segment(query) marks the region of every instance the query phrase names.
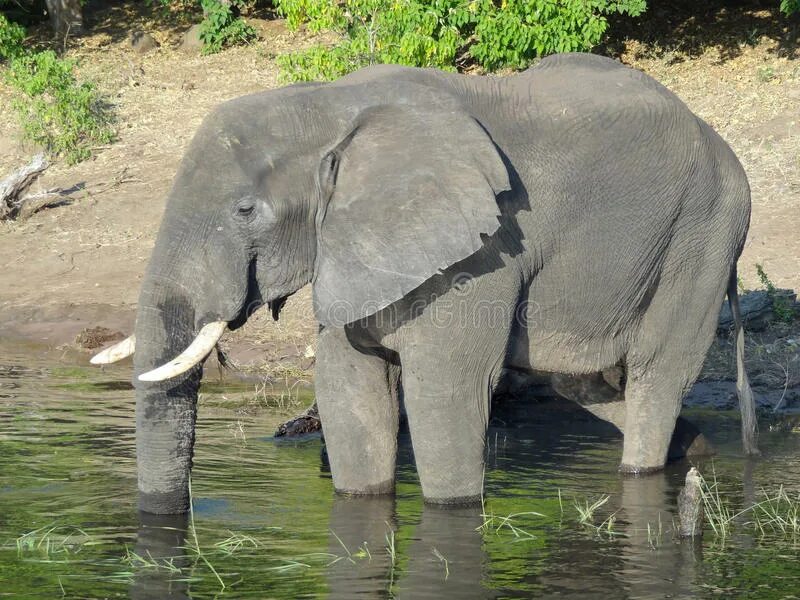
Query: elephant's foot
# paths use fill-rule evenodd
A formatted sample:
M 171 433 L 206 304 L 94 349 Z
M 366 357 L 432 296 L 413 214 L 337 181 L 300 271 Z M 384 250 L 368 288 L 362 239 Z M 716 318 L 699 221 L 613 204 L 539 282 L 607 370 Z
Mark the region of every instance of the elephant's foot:
M 664 468 L 664 465 L 656 466 L 639 466 L 622 463 L 619 467 L 619 472 L 626 475 L 638 476 L 642 476 L 661 472 Z
M 439 506 L 456 507 L 481 505 L 482 495 L 480 493 L 472 495 L 453 497 L 425 497 L 424 502 L 429 505 Z
M 394 478 L 378 483 L 364 483 L 360 485 L 356 485 L 351 489 L 335 486 L 335 492 L 340 495 L 345 496 L 353 496 L 357 497 L 364 496 L 387 495 L 394 493 L 395 485 Z

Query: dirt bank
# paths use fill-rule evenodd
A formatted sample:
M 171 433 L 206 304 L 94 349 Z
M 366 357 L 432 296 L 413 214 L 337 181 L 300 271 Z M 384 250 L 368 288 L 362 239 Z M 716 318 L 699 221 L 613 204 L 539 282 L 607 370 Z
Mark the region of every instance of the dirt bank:
M 288 33 L 280 21 L 256 21 L 263 39 L 251 46 L 205 57 L 179 50 L 182 27 L 165 27 L 142 6 L 134 10 L 114 4 L 88 15 L 89 35 L 68 41 L 69 55 L 80 60 L 80 73 L 94 80 L 116 107 L 118 142 L 98 150 L 96 158 L 72 167 L 60 163 L 50 168 L 36 185 L 41 188 L 81 186 L 70 205 L 41 212 L 24 221 L 0 224 L 0 336 L 22 337 L 54 346 L 73 343 L 77 334 L 86 327 L 100 326 L 126 333 L 132 328 L 138 289 L 178 161 L 203 116 L 218 103 L 240 95 L 278 86 L 274 54 L 309 42 L 309 38 Z M 775 14 L 768 11 L 743 10 L 741 24 L 728 18 L 726 43 L 691 50 L 656 39 L 622 41 L 607 51 L 662 81 L 729 141 L 745 166 L 753 188 L 753 221 L 739 269 L 745 286 L 759 288 L 754 265 L 759 262 L 777 287 L 800 289 L 800 169 L 797 150 L 800 145 L 800 67 L 781 47 L 783 32 Z M 279 324 L 263 313 L 227 339 L 233 360 L 249 369 L 259 367 L 299 374 L 309 369 L 313 361 L 306 356 L 316 333 L 307 289 L 290 299 Z M 10 90 L 0 89 L 0 177 L 26 162 L 34 151 L 19 144 L 19 132 L 9 108 Z M 794 381 L 797 354 L 785 340 L 800 338 L 790 327 L 762 347 L 779 340 L 781 368 L 788 368 L 787 381 Z M 150 31 L 161 47 L 143 56 L 132 52 L 127 37 L 131 29 Z M 751 31 L 753 22 L 772 24 Z M 730 360 L 725 358 L 725 376 L 730 376 Z M 711 372 L 721 374 L 722 367 L 715 365 Z M 753 338 L 753 353 L 760 343 Z

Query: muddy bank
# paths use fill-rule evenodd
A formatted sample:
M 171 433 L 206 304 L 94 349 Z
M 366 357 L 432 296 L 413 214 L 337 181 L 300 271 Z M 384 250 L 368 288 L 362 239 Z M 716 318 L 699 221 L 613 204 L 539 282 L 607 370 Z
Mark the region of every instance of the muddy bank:
M 242 330 L 225 334 L 219 349 L 229 367 L 221 371 L 217 353 L 213 353 L 206 365 L 207 378 L 219 378 L 221 372 L 226 380 L 304 382 L 310 385 L 313 380 L 314 350 L 317 326 L 312 313 L 310 289 L 305 288 L 288 302 L 279 322 L 274 322 L 266 310 L 258 311 Z M 778 295 L 779 311 L 777 317 L 773 308 L 774 299 L 763 291 L 751 292 L 741 297 L 746 323 L 746 366 L 760 408 L 766 413 L 800 410 L 800 319 L 794 293 L 788 290 Z M 130 334 L 135 324 L 135 305 L 88 303 L 84 304 L 46 304 L 39 306 L 4 306 L 0 314 L 0 331 L 5 340 L 22 340 L 35 346 L 72 352 L 76 362 L 87 365 L 92 354 Z M 685 406 L 732 411 L 736 407 L 734 346 L 727 310 L 722 310 L 717 339 L 709 350 L 703 370 L 696 384 L 686 397 Z M 522 382 L 512 394 L 543 397 L 556 396 L 546 381 L 536 383 Z M 795 316 L 787 319 L 786 310 L 794 312 Z M 129 368 L 129 361 L 119 365 Z

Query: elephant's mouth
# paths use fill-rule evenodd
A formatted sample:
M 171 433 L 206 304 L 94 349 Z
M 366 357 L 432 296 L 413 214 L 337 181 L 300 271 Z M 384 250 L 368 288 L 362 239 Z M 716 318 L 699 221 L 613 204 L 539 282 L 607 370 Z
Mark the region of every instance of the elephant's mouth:
M 235 330 L 243 326 L 254 312 L 265 304 L 260 288 L 257 281 L 253 262 L 248 270 L 247 293 L 239 313 L 232 319 L 212 321 L 203 326 L 190 346 L 174 359 L 157 368 L 139 376 L 139 380 L 152 382 L 165 380 L 184 373 L 195 365 L 202 362 L 214 348 L 226 329 Z M 107 364 L 119 361 L 135 353 L 136 340 L 134 335 L 103 351 L 91 359 L 92 364 Z M 281 310 L 292 293 L 266 301 L 274 320 L 278 320 Z
M 229 329 L 235 330 L 243 326 L 254 312 L 265 304 L 259 293 L 258 297 L 248 298 L 239 314 L 232 320 L 228 324 Z M 265 303 L 271 312 L 273 320 L 278 321 L 280 313 L 287 300 L 292 294 L 279 297 Z
M 250 264 L 248 270 L 247 291 L 246 298 L 240 311 L 228 324 L 229 329 L 235 330 L 244 325 L 253 313 L 265 304 L 264 295 L 261 291 L 256 275 L 256 262 L 254 259 Z M 265 302 L 272 313 L 273 320 L 278 321 L 281 310 L 292 293 L 286 295 L 277 297 Z

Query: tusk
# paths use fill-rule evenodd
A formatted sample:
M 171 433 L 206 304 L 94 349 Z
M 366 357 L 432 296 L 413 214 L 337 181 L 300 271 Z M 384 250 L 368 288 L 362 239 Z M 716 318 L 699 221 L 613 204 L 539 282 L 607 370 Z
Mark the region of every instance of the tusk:
M 135 335 L 132 335 L 124 340 L 98 353 L 90 359 L 90 363 L 97 365 L 111 364 L 133 355 L 135 350 Z
M 166 380 L 186 372 L 199 363 L 208 355 L 218 342 L 228 325 L 227 321 L 218 321 L 207 324 L 203 327 L 188 348 L 173 360 L 155 369 L 140 375 L 138 379 L 142 381 L 153 382 Z

